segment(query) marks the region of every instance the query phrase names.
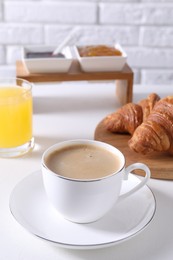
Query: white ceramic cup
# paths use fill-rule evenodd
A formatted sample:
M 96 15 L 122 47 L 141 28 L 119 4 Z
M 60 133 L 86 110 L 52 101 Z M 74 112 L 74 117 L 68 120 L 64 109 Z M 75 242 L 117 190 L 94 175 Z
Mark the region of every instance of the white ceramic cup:
M 112 208 L 114 204 L 129 196 L 143 187 L 147 182 L 150 177 L 150 170 L 145 164 L 141 163 L 136 163 L 129 166 L 125 169 L 125 158 L 123 154 L 116 148 L 110 145 L 103 142 L 88 140 L 73 140 L 61 142 L 54 145 L 47 149 L 44 153 L 42 157 L 42 174 L 44 186 L 47 196 L 55 208 L 64 218 L 73 222 L 80 223 L 87 223 L 95 221 L 102 217 Z M 63 148 L 68 147 L 77 144 L 88 144 L 93 145 L 99 148 L 101 147 L 109 151 L 118 156 L 121 162 L 121 165 L 119 170 L 108 176 L 96 179 L 87 179 L 87 180 L 67 178 L 51 171 L 46 164 L 46 158 L 53 152 Z M 126 193 L 122 195 L 120 195 L 121 188 L 123 181 L 128 181 L 128 177 L 129 173 L 136 169 L 140 169 L 145 172 L 145 176 L 139 184 Z

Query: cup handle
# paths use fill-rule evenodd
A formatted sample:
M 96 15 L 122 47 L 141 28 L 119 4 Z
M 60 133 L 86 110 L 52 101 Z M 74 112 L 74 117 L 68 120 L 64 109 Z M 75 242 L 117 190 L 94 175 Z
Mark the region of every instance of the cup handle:
M 134 193 L 143 187 L 148 181 L 151 175 L 150 168 L 149 170 L 148 166 L 142 163 L 136 163 L 132 164 L 125 168 L 124 180 L 128 180 L 128 177 L 131 172 L 136 169 L 139 169 L 144 171 L 145 172 L 145 176 L 143 180 L 137 185 L 129 191 L 119 196 L 118 201 L 121 201 L 126 198 L 130 195 Z

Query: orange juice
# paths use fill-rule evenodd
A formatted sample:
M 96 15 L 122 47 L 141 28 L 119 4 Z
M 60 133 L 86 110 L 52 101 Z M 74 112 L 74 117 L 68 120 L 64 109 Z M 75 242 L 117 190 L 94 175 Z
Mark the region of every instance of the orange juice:
M 24 144 L 31 140 L 32 136 L 32 96 L 31 91 L 22 87 L 18 86 L 9 86 L 3 87 L 3 85 L 0 89 L 0 148 L 11 148 L 23 145 Z

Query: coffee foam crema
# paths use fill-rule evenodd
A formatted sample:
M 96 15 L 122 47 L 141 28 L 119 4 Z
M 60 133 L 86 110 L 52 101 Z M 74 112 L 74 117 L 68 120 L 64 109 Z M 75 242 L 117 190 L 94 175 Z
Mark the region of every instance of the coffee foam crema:
M 120 170 L 122 164 L 120 158 L 115 154 L 104 148 L 95 145 L 85 144 L 74 144 L 64 148 L 58 149 L 54 151 L 48 155 L 45 161 L 46 166 L 52 171 L 57 174 L 64 177 L 74 179 L 96 179 L 105 177 L 114 173 Z

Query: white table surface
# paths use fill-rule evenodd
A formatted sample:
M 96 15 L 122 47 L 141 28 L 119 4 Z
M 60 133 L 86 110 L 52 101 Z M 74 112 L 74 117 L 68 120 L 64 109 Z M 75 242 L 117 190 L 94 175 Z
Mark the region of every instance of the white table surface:
M 14 159 L 0 159 L 0 260 L 43 260 L 66 259 L 75 260 L 79 259 L 102 260 L 108 259 L 129 260 L 173 260 L 173 181 L 156 180 L 152 179 L 149 182 L 149 186 L 155 194 L 157 205 L 155 217 L 148 227 L 142 232 L 130 239 L 114 246 L 95 250 L 78 250 L 66 249 L 54 246 L 32 235 L 19 225 L 12 216 L 9 209 L 9 198 L 12 191 L 15 186 L 22 178 L 39 169 L 40 169 L 40 162 L 43 151 L 53 144 L 64 140 L 71 139 L 82 138 L 93 139 L 94 130 L 99 121 L 107 115 L 115 110 L 119 105 L 115 96 L 115 87 L 113 83 L 94 83 L 81 82 L 73 83 L 69 83 L 38 85 L 34 85 L 33 90 L 34 103 L 33 132 L 36 144 L 35 148 L 32 152 L 23 157 Z M 172 93 L 172 88 L 163 86 L 134 86 L 134 101 L 137 101 L 154 91 L 163 96 Z

